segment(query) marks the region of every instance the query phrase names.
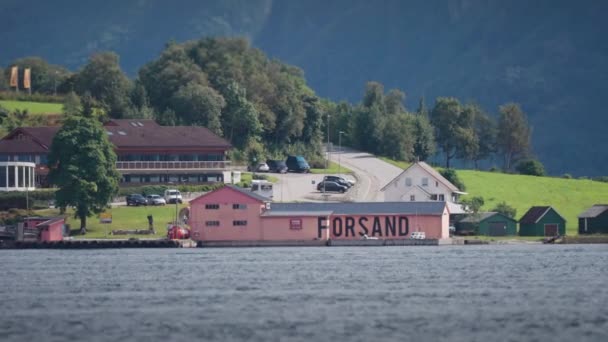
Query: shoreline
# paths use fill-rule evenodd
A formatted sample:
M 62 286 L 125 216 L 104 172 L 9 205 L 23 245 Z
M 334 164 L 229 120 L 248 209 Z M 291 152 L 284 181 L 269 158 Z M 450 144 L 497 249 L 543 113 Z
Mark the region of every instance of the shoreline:
M 543 241 L 536 241 L 513 239 L 500 239 L 496 240 L 452 238 L 448 239 L 380 239 L 356 240 L 290 240 L 268 241 L 206 241 L 153 239 L 77 239 L 49 242 L 0 240 L 0 250 L 9 249 L 96 249 L 119 248 L 222 248 L 255 247 L 359 247 L 414 246 L 456 246 L 479 245 L 543 245 Z M 566 236 L 553 244 L 608 244 L 608 236 L 598 236 L 570 237 Z

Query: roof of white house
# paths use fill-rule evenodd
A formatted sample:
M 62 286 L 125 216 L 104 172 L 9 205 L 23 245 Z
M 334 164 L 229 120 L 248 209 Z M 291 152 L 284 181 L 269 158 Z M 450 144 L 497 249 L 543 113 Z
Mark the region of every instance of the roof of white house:
M 405 174 L 413 167 L 417 165 L 417 166 L 421 167 L 424 171 L 436 180 L 443 184 L 450 190 L 457 193 L 463 193 L 455 185 L 450 182 L 432 167 L 423 161 L 419 161 L 412 164 L 396 177 L 384 186 L 380 191 L 384 191 L 387 187 L 395 182 L 399 179 Z

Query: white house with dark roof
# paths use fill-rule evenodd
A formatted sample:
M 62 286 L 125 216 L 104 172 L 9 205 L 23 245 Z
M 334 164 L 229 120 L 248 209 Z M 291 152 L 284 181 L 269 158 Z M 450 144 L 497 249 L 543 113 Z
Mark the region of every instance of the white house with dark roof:
M 459 196 L 466 193 L 461 191 L 438 172 L 430 166 L 424 162 L 420 161 L 414 163 L 383 187 L 380 191 L 384 193 L 384 200 L 388 202 L 401 201 L 421 202 L 430 201 L 445 201 L 451 214 L 465 213 L 461 205 L 457 203 Z

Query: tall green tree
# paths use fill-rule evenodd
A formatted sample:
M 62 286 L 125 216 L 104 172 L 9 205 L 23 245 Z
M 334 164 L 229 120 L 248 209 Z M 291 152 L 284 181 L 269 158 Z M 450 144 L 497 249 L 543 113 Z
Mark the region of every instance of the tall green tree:
M 413 135 L 415 139 L 413 150 L 414 157 L 421 161 L 425 161 L 435 153 L 436 149 L 435 140 L 432 126 L 429 121 L 427 115 L 417 113 L 413 120 Z
M 359 140 L 358 147 L 369 152 L 378 154 L 382 152 L 381 149 L 382 138 L 384 134 L 384 130 L 386 123 L 386 110 L 384 93 L 384 89 L 383 85 L 377 82 L 367 82 L 362 102 L 357 111 L 355 117 L 355 135 Z
M 87 217 L 91 215 L 103 212 L 117 192 L 120 176 L 116 169 L 116 155 L 101 122 L 93 116 L 92 106 L 85 103 L 83 106 L 82 115 L 72 115 L 67 117 L 62 127 L 55 136 L 51 145 L 48 161 L 50 167 L 49 178 L 51 183 L 59 188 L 55 194 L 57 206 L 64 210 L 68 207 L 74 207 L 74 217 L 80 219 L 80 231 L 86 231 Z
M 82 115 L 82 110 L 83 110 L 81 101 L 79 96 L 77 96 L 74 92 L 70 92 L 64 97 L 63 108 L 63 112 L 67 118 L 68 117 Z
M 306 115 L 305 122 L 302 134 L 302 139 L 309 142 L 309 143 L 315 150 L 320 151 L 321 147 L 323 134 L 322 131 L 322 117 L 326 115 L 319 99 L 315 96 L 310 95 L 304 97 L 303 102 Z
M 479 160 L 480 161 L 488 158 L 496 152 L 496 123 L 487 113 L 482 110 L 475 111 L 474 126 L 474 131 L 477 138 L 477 148 L 472 155 L 472 159 L 474 163 L 475 169 L 478 169 Z
M 466 130 L 461 125 L 462 106 L 458 100 L 454 98 L 445 98 L 441 97 L 437 99 L 431 114 L 431 122 L 434 126 L 437 143 L 440 147 L 445 155 L 446 161 L 446 168 L 450 168 L 450 161 L 456 156 L 462 141 L 462 134 Z
M 499 107 L 499 112 L 498 129 L 496 142 L 497 150 L 503 156 L 505 170 L 510 170 L 517 161 L 527 156 L 530 150 L 530 143 L 531 131 L 525 114 L 521 109 L 519 105 L 514 103 L 508 103 Z
M 427 109 L 424 96 L 422 96 L 419 100 L 418 109 L 417 107 L 416 114 L 422 116 L 429 118 L 428 117 L 428 109 Z
M 225 95 L 226 105 L 222 113 L 223 131 L 226 138 L 235 146 L 242 150 L 250 140 L 258 137 L 262 132 L 262 127 L 258 119 L 258 112 L 252 103 L 247 100 L 245 90 L 234 81 L 226 88 Z
M 129 96 L 132 88 L 132 83 L 120 67 L 118 55 L 112 52 L 101 52 L 91 56 L 87 64 L 75 75 L 74 82 L 75 92 L 81 96 L 87 92 L 102 105 L 104 106 L 108 116 L 112 118 L 122 118 L 131 105 Z
M 195 83 L 190 83 L 180 88 L 174 95 L 171 101 L 171 108 L 174 109 L 177 116 L 184 124 L 205 126 L 218 135 L 222 135 L 221 116 L 222 109 L 226 105 L 224 97 L 212 88 Z

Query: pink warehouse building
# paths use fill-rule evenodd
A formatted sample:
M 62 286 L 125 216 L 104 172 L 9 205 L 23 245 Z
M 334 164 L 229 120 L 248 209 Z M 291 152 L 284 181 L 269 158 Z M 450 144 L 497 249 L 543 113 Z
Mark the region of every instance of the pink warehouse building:
M 227 186 L 203 195 L 191 201 L 189 224 L 192 229 L 192 239 L 199 241 L 277 241 L 345 239 L 360 239 L 365 236 L 383 239 L 409 239 L 413 231 L 424 231 L 427 239 L 440 239 L 449 237 L 449 213 L 445 202 L 432 201 L 426 202 L 362 202 L 340 203 L 274 203 L 269 199 L 231 185 Z

